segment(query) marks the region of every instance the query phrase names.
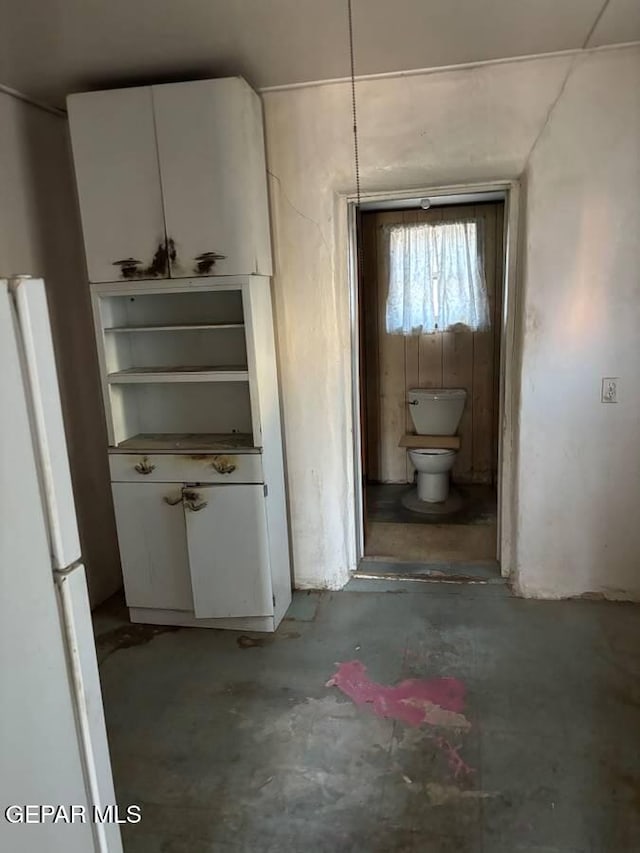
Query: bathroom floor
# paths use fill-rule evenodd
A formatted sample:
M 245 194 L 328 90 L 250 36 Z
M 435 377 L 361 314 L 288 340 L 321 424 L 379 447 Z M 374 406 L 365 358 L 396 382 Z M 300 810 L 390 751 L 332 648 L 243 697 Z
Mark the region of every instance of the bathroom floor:
M 436 561 L 495 561 L 497 546 L 497 499 L 495 487 L 487 485 L 453 485 L 450 497 L 445 505 L 434 504 L 432 513 L 415 512 L 404 506 L 403 501 L 416 487 L 408 484 L 387 484 L 371 483 L 367 485 L 366 497 L 365 556 L 387 559 L 431 562 Z
M 456 484 L 451 487 L 451 496 L 446 505 L 439 511 L 441 505 L 433 504 L 433 514 L 425 514 L 412 511 L 402 504 L 402 496 L 417 489 L 415 485 L 403 483 L 368 483 L 366 492 L 367 514 L 368 520 L 372 522 L 380 522 L 412 524 L 449 524 L 462 525 L 495 523 L 497 511 L 497 495 L 495 487 L 482 484 L 472 484 L 468 485 Z M 451 497 L 459 496 L 459 501 L 454 502 Z

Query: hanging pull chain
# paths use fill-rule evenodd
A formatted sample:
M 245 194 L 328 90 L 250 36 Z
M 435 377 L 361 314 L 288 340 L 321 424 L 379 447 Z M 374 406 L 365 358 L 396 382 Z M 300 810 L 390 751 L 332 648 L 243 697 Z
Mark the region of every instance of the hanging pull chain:
M 357 112 L 355 81 L 355 67 L 354 50 L 353 23 L 352 0 L 347 0 L 349 33 L 350 65 L 351 95 L 352 105 L 353 130 L 354 148 L 354 158 L 356 185 L 356 193 L 358 208 L 360 205 L 361 199 L 360 176 L 359 153 L 358 135 Z

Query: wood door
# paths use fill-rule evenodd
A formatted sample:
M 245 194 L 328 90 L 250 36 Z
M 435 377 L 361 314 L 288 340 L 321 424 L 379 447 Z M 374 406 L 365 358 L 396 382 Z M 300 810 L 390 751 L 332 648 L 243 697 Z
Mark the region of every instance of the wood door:
M 152 87 L 167 232 L 170 242 L 171 276 L 177 278 L 201 275 L 272 274 L 266 177 L 261 106 L 259 98 L 240 77 L 156 86 Z
M 174 483 L 113 483 L 112 488 L 126 599 L 129 607 L 154 608 L 193 611 L 193 602 L 189 574 L 185 521 L 182 503 L 182 486 Z
M 143 87 L 73 95 L 68 98 L 68 110 L 75 168 L 89 278 L 92 283 L 131 279 L 147 279 L 168 277 L 164 220 L 154 124 L 151 87 Z
M 217 617 L 272 616 L 274 612 L 270 571 L 264 492 L 262 485 L 199 486 L 183 489 L 189 559 L 195 614 L 197 618 Z

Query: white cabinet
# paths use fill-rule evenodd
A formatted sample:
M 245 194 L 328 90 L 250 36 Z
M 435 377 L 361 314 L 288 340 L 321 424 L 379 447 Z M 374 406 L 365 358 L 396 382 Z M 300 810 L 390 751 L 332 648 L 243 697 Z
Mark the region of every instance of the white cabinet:
M 89 277 L 90 281 L 102 282 L 131 277 L 166 277 L 168 273 L 164 216 L 155 135 L 151 89 L 146 87 L 94 93 L 69 97 L 69 107 L 74 161 Z
M 132 622 L 275 631 L 292 598 L 280 414 L 270 286 L 271 255 L 261 102 L 245 81 L 238 77 L 71 95 L 67 101 L 108 433 L 112 487 L 127 603 Z
M 279 405 L 269 279 L 257 276 L 188 279 L 166 282 L 123 282 L 92 285 L 92 298 L 110 448 L 110 467 L 126 596 L 132 621 L 271 631 L 275 629 L 292 599 Z
M 90 282 L 177 278 L 217 275 L 271 275 L 271 257 L 261 100 L 241 77 L 70 95 L 67 103 Z
M 130 608 L 167 610 L 201 618 L 274 617 L 274 602 L 264 485 L 232 485 L 114 482 L 112 486 L 127 603 Z

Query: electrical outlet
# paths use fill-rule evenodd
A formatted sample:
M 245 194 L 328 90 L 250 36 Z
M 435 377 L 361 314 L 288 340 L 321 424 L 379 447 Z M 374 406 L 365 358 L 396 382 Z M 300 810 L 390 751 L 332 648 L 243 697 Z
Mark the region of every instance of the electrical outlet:
M 618 384 L 619 380 L 618 377 L 605 377 L 602 379 L 601 402 L 604 403 L 618 403 Z

